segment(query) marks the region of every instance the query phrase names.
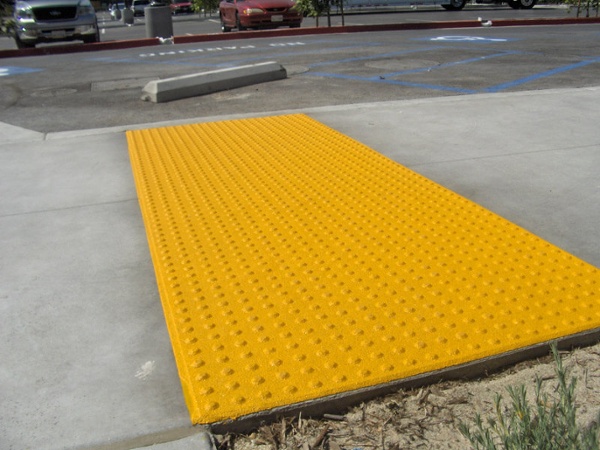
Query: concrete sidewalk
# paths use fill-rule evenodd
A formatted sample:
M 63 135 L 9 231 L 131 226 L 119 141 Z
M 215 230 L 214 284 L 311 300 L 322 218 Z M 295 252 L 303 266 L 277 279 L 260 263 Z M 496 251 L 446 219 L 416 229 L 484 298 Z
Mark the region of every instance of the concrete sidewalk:
M 202 427 L 192 427 L 183 398 L 158 295 L 133 181 L 123 128 L 44 135 L 0 123 L 0 300 L 0 449 L 133 448 L 168 442 L 156 448 L 186 448 L 207 444 Z M 595 266 L 600 266 L 600 135 L 597 122 L 600 105 L 600 88 L 593 88 L 478 95 L 331 107 L 301 111 L 521 226 Z M 238 116 L 191 119 L 188 123 L 246 117 Z

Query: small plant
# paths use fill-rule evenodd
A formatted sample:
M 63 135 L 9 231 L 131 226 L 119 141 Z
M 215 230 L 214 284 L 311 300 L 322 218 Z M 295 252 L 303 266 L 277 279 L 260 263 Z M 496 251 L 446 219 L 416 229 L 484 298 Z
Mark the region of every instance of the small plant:
M 564 4 L 568 5 L 569 11 L 574 8 L 576 11 L 576 17 L 580 17 L 581 13 L 585 13 L 585 17 L 591 17 L 594 10 L 595 12 L 595 16 L 598 17 L 600 10 L 600 4 L 599 0 L 564 0 Z
M 11 16 L 12 16 L 13 9 L 12 2 L 5 0 L 0 0 L 0 35 L 9 35 L 12 31 L 14 25 L 14 21 Z
M 542 379 L 536 377 L 535 400 L 533 406 L 528 402 L 525 386 L 507 388 L 510 399 L 510 407 L 504 408 L 502 395 L 497 394 L 495 401 L 495 415 L 484 422 L 480 415 L 474 417 L 474 430 L 461 421 L 458 429 L 469 441 L 475 450 L 493 450 L 497 449 L 516 450 L 599 450 L 598 436 L 600 429 L 600 418 L 587 429 L 580 429 L 576 422 L 575 390 L 576 384 L 575 376 L 567 381 L 567 373 L 555 344 L 550 348 L 556 364 L 555 371 L 557 380 L 556 393 L 557 398 L 552 398 L 547 394 L 542 392 Z
M 213 12 L 218 10 L 219 6 L 219 0 L 191 0 L 192 8 L 196 13 L 203 14 L 205 18 L 208 12 L 212 16 Z
M 317 28 L 319 25 L 319 17 L 324 14 L 329 13 L 331 6 L 331 0 L 296 0 L 296 8 L 300 11 L 306 16 L 315 18 Z

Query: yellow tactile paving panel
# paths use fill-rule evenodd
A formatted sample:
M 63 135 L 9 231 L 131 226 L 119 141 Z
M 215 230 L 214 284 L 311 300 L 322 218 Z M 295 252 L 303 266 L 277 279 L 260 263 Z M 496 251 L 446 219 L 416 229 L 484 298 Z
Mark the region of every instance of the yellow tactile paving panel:
M 424 373 L 600 327 L 599 270 L 483 208 L 304 115 L 281 116 L 133 131 L 127 133 L 133 169 L 164 310 L 185 395 L 193 422 L 209 423 Z

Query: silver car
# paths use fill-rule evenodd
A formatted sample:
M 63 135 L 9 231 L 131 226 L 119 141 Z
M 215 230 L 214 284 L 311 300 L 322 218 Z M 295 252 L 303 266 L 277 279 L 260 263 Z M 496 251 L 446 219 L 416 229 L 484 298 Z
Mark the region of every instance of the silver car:
M 87 43 L 98 42 L 100 38 L 95 11 L 89 0 L 17 0 L 15 4 L 15 40 L 18 48 L 24 48 L 35 47 L 37 43 L 48 42 L 81 40 Z

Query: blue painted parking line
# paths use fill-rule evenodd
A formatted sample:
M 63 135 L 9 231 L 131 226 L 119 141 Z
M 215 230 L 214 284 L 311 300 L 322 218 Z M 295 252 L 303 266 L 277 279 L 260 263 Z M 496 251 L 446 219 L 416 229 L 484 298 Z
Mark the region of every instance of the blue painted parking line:
M 460 65 L 473 63 L 488 59 L 501 57 L 518 54 L 522 54 L 523 52 L 509 50 L 488 55 L 484 55 L 457 61 L 453 61 L 436 65 L 402 71 L 386 73 L 367 77 L 343 74 L 311 71 L 303 74 L 303 76 L 314 76 L 369 82 L 382 83 L 401 86 L 466 94 L 473 94 L 480 91 L 458 87 L 399 80 L 393 78 L 398 76 L 430 72 Z M 310 65 L 309 68 L 322 67 L 375 59 L 394 57 L 414 53 L 418 53 L 436 50 L 447 47 L 433 46 L 396 52 L 352 58 L 348 58 L 341 60 L 329 61 Z
M 556 68 L 511 81 L 509 82 L 500 84 L 483 89 L 484 92 L 489 92 L 491 93 L 498 92 L 527 83 L 572 70 L 592 64 L 596 64 L 600 63 L 600 56 L 595 58 L 564 66 Z
M 465 64 L 474 63 L 488 59 L 514 55 L 525 55 L 531 53 L 527 52 L 509 50 L 500 52 L 431 66 L 394 72 L 379 74 L 371 76 L 361 76 L 318 71 L 312 71 L 312 68 L 340 65 L 361 61 L 394 57 L 407 54 L 424 52 L 442 49 L 464 49 L 464 48 L 440 46 L 434 46 L 403 51 L 321 62 L 309 65 L 311 71 L 302 74 L 302 76 L 313 76 L 342 79 L 356 81 L 393 84 L 404 86 L 468 94 L 487 92 L 491 93 L 498 92 L 512 88 L 516 86 L 592 64 L 600 63 L 600 57 L 595 57 L 571 64 L 496 85 L 477 89 L 469 89 L 457 87 L 404 81 L 393 78 L 411 74 L 428 73 L 433 71 Z M 473 39 L 467 40 L 462 36 L 462 42 L 483 42 L 483 39 Z M 458 42 L 458 39 L 451 42 Z
M 522 52 L 516 51 L 507 51 L 489 55 L 480 56 L 463 60 L 450 62 L 421 68 L 389 73 L 383 74 L 376 77 L 371 77 L 371 80 L 377 81 L 377 79 L 382 77 L 387 78 L 404 75 L 417 73 L 428 72 L 435 70 L 466 64 L 477 62 L 488 59 L 506 56 L 509 55 L 522 54 Z
M 411 82 L 381 78 L 367 77 L 363 77 L 351 75 L 338 74 L 322 72 L 311 72 L 313 71 L 302 74 L 304 76 L 314 76 L 318 77 L 342 79 L 357 81 L 372 82 L 410 87 L 415 87 L 425 89 L 444 91 L 465 94 L 470 94 L 477 93 L 477 91 L 473 90 L 448 86 L 436 85 L 432 84 Z
M 343 64 L 375 59 L 387 58 L 415 53 L 419 53 L 429 51 L 437 50 L 445 47 L 437 46 L 433 46 L 431 47 L 427 47 L 400 51 L 359 57 L 348 58 L 340 60 L 327 61 L 313 64 L 309 65 L 310 68 L 321 67 L 325 66 Z
M 29 73 L 38 72 L 43 70 L 41 69 L 35 69 L 22 67 L 8 66 L 0 66 L 0 77 L 6 76 L 10 76 Z

